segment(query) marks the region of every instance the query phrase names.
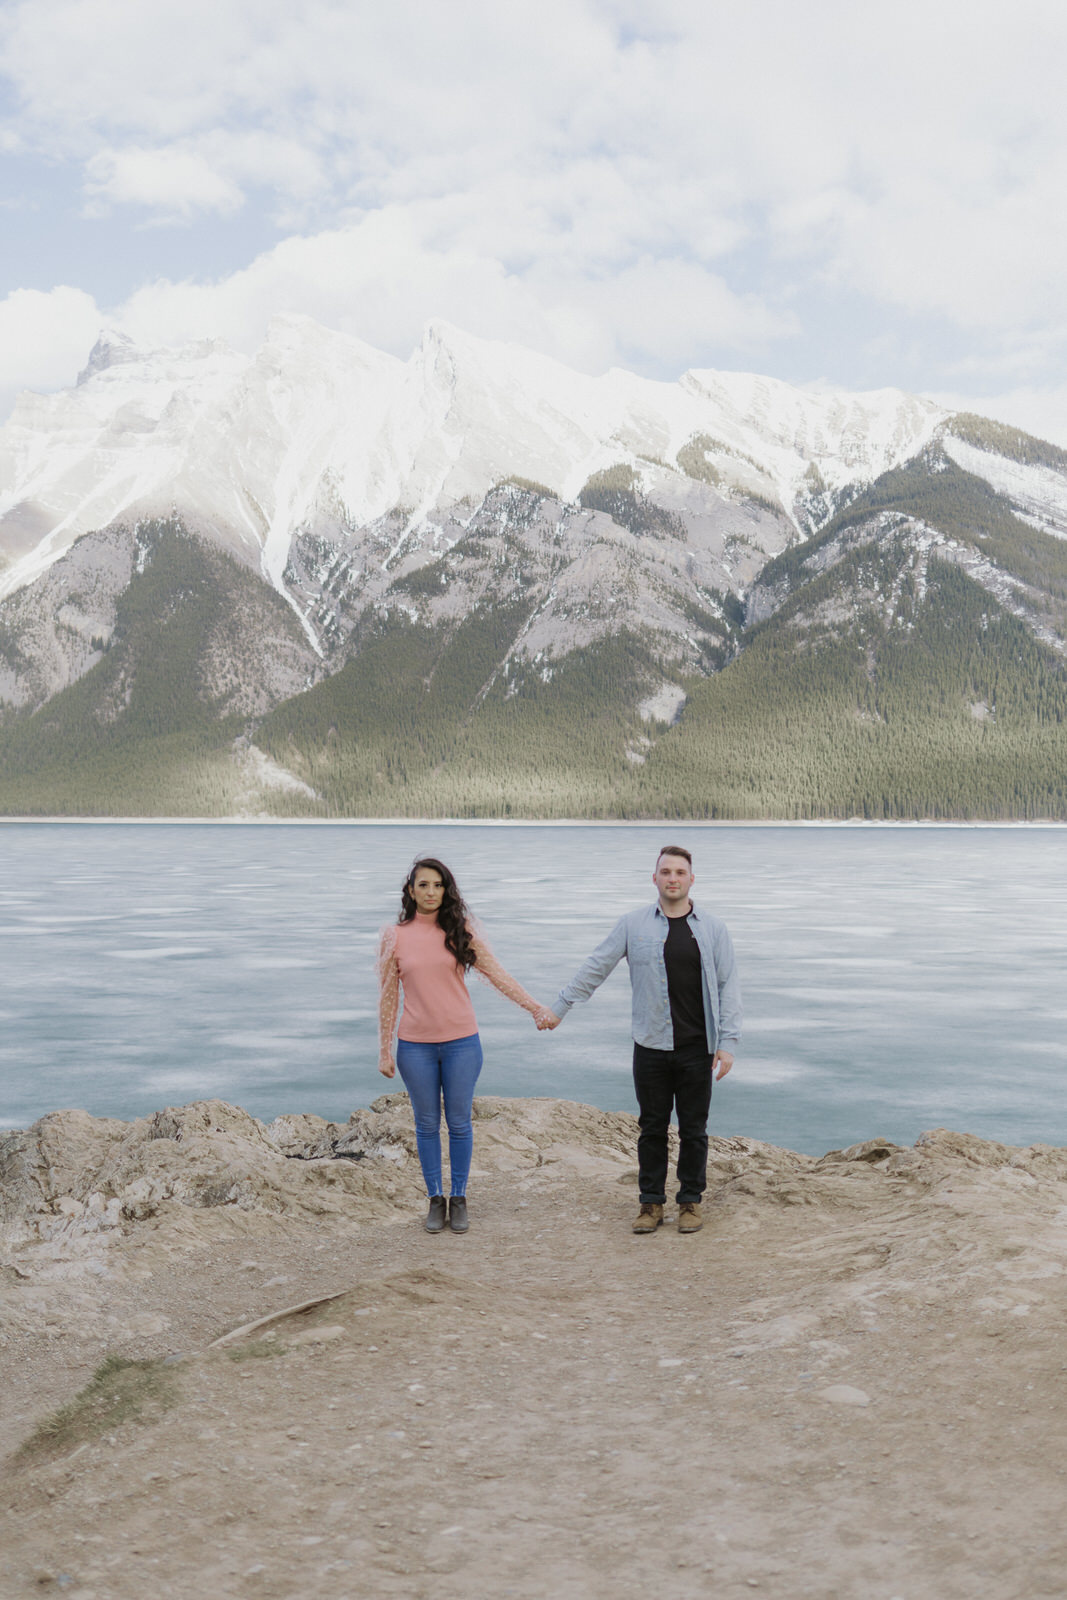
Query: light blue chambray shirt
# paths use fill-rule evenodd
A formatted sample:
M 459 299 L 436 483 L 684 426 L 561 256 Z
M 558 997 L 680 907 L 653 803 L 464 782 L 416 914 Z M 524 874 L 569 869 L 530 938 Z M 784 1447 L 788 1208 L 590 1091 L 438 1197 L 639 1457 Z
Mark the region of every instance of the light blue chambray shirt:
M 576 1002 L 587 1001 L 623 957 L 628 960 L 632 993 L 632 1030 L 634 1041 L 650 1049 L 673 1050 L 673 1031 L 663 950 L 670 922 L 657 903 L 625 914 L 560 993 L 552 1010 L 562 1019 Z M 694 907 L 688 918 L 700 951 L 704 1010 L 709 1055 L 721 1048 L 733 1054 L 740 1039 L 742 1017 L 740 993 L 732 941 L 723 921 Z

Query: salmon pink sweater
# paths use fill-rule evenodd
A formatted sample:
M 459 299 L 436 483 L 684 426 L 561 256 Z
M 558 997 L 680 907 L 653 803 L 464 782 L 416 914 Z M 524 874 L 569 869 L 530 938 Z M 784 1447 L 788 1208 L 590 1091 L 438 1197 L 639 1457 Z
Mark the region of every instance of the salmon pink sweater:
M 477 1023 L 466 985 L 465 974 L 445 944 L 444 932 L 435 916 L 417 912 L 411 921 L 386 927 L 382 934 L 379 962 L 381 986 L 380 1009 L 381 1048 L 391 1050 L 397 1024 L 401 988 L 404 995 L 398 1033 L 399 1038 L 411 1042 L 445 1042 L 469 1036 L 477 1031 Z M 472 946 L 476 955 L 476 971 L 490 981 L 505 996 L 533 1014 L 541 1007 L 502 967 L 481 938 L 472 933 Z

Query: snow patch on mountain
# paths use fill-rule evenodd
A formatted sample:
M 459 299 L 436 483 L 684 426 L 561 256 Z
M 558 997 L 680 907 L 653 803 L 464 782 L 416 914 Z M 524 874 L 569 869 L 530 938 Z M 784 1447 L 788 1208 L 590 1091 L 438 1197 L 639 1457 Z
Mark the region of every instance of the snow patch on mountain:
M 949 413 L 932 402 L 891 388 L 858 394 L 822 386 L 794 387 L 779 380 L 750 374 L 695 370 L 685 373 L 680 386 L 701 399 L 718 420 L 718 436 L 729 449 L 747 457 L 771 475 L 784 506 L 791 507 L 813 481 L 812 467 L 831 490 L 863 485 L 921 452 Z
M 233 758 L 239 773 L 242 786 L 235 798 L 235 815 L 259 815 L 265 796 L 273 792 L 314 800 L 319 798 L 314 789 L 271 758 L 246 736 L 240 736 L 233 745 Z
M 941 443 L 945 453 L 963 470 L 983 479 L 998 493 L 1010 501 L 1019 515 L 1033 526 L 1055 537 L 1067 538 L 1067 474 L 1043 464 L 1018 462 L 975 447 L 946 432 Z
M 672 724 L 677 721 L 687 700 L 686 692 L 676 684 L 666 682 L 638 704 L 638 711 L 643 720 Z

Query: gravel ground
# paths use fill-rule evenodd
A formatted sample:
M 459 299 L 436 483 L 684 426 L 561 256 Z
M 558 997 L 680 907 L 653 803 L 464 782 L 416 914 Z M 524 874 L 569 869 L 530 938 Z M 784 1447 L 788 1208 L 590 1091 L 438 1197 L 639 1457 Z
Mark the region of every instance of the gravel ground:
M 1064 1270 L 1067 1259 L 1067 1152 L 1015 1153 L 951 1135 L 922 1152 L 818 1164 L 763 1147 L 711 1191 L 703 1232 L 685 1238 L 672 1223 L 645 1239 L 629 1232 L 637 1196 L 631 1163 L 600 1157 L 593 1134 L 552 1163 L 484 1173 L 472 1186 L 470 1234 L 427 1236 L 409 1193 L 388 1216 L 362 1217 L 359 1200 L 324 1219 L 218 1210 L 193 1228 L 177 1206 L 111 1243 L 103 1268 L 65 1279 L 8 1266 L 1 1288 L 12 1312 L 0 1355 L 5 1449 L 0 1593 L 103 1600 L 405 1596 L 405 1600 L 670 1596 L 765 1594 L 785 1600 L 1033 1600 L 1066 1592 Z M 106 1354 L 145 1365 L 119 1367 L 75 1400 Z M 272 1323 L 212 1346 L 228 1329 L 281 1312 Z M 74 1400 L 57 1429 L 41 1431 L 42 1418 Z

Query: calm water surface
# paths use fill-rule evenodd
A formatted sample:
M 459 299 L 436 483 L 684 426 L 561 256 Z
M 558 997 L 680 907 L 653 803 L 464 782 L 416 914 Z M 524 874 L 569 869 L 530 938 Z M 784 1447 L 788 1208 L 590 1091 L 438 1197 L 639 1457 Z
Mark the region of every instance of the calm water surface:
M 727 920 L 737 947 L 745 996 L 746 1034 L 735 1071 L 715 1092 L 711 1126 L 717 1134 L 743 1133 L 814 1154 L 877 1134 L 911 1143 L 923 1129 L 943 1125 L 1010 1142 L 1067 1144 L 1067 995 L 1062 974 L 1067 935 L 1067 829 L 559 827 L 413 824 L 346 826 L 0 824 L 0 1127 L 23 1127 L 48 1110 L 77 1105 L 96 1115 L 132 1118 L 165 1105 L 218 1095 L 267 1120 L 283 1111 L 311 1111 L 339 1121 L 388 1087 L 377 1073 L 375 955 L 378 928 L 395 913 L 400 882 L 415 853 L 437 853 L 450 862 L 501 961 L 547 1003 L 623 911 L 653 899 L 650 876 L 660 842 L 684 842 L 694 851 L 698 899 Z M 482 1093 L 566 1096 L 610 1109 L 632 1109 L 627 968 L 622 964 L 589 1004 L 575 1009 L 555 1033 L 539 1035 L 527 1015 L 478 982 L 471 985 L 486 1053 Z

